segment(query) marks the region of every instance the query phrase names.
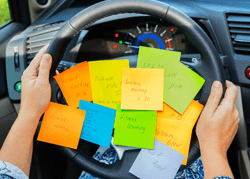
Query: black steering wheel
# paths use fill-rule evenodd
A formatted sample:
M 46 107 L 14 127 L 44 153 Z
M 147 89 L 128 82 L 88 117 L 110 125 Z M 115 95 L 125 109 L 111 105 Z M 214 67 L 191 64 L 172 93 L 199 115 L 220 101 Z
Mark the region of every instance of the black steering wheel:
M 50 80 L 52 91 L 52 101 L 57 102 L 56 95 L 59 88 L 56 81 L 51 77 L 55 75 L 55 71 L 63 56 L 67 46 L 73 37 L 83 30 L 87 28 L 96 21 L 108 16 L 124 13 L 135 13 L 151 15 L 166 21 L 176 26 L 184 33 L 186 37 L 201 54 L 201 61 L 197 63 L 186 63 L 191 67 L 197 71 L 206 81 L 203 88 L 199 102 L 204 105 L 208 98 L 213 81 L 217 80 L 222 82 L 224 90 L 225 88 L 225 78 L 222 63 L 218 53 L 213 44 L 205 32 L 193 20 L 183 13 L 176 9 L 164 3 L 158 1 L 148 0 L 108 0 L 94 5 L 82 11 L 69 20 L 60 30 L 48 48 L 47 53 L 51 54 L 53 61 L 51 71 L 51 76 Z M 79 150 L 75 150 L 64 147 L 59 147 L 61 151 L 79 167 L 89 173 L 101 178 L 108 178 L 131 179 L 136 177 L 128 172 L 139 152 L 139 150 L 126 151 L 123 156 L 122 160 L 117 161 L 112 165 L 106 165 L 93 159 Z M 180 168 L 179 172 L 191 164 L 200 156 L 199 149 L 199 145 L 197 139 L 194 140 L 196 141 L 191 144 L 187 165 Z

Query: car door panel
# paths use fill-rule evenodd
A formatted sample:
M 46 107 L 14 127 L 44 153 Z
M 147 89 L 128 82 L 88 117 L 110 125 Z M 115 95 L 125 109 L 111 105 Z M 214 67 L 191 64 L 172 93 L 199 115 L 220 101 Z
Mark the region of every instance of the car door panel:
M 6 79 L 5 59 L 6 49 L 7 44 L 11 39 L 13 37 L 21 32 L 25 29 L 27 28 L 27 26 L 20 23 L 10 22 L 11 23 L 5 25 L 0 28 L 0 132 L 0 149 L 11 127 L 17 116 L 16 110 L 15 109 L 8 95 Z
M 0 98 L 5 96 L 8 95 L 7 90 L 6 75 L 5 62 L 6 46 L 12 37 L 18 34 L 24 30 L 28 26 L 18 23 L 12 22 L 1 29 L 0 30 L 0 87 Z
M 15 110 L 13 105 L 11 101 L 8 96 L 7 96 L 0 99 L 0 133 L 0 148 L 1 148 L 8 133 L 17 116 L 16 110 Z

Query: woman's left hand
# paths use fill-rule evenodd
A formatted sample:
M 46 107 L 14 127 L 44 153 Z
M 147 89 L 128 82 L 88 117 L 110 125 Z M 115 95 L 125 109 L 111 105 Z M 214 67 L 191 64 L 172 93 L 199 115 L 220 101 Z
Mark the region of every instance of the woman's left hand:
M 51 55 L 45 53 L 47 49 L 48 45 L 47 45 L 40 50 L 30 64 L 26 69 L 23 74 L 22 78 L 21 103 L 21 107 L 20 112 L 23 112 L 27 114 L 27 113 L 31 115 L 40 117 L 46 110 L 50 102 L 51 96 L 51 87 L 49 82 L 49 78 L 50 70 L 52 62 L 52 58 Z

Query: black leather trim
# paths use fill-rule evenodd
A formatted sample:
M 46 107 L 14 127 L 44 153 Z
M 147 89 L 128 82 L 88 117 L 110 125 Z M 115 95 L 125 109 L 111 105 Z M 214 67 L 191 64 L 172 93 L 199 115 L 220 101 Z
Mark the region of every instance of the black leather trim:
M 56 35 L 53 40 L 50 44 L 48 48 L 46 53 L 50 54 L 52 57 L 52 65 L 51 69 L 50 74 L 51 77 L 55 75 L 55 70 L 56 72 L 57 67 L 61 60 L 67 47 L 67 46 L 73 38 L 74 36 L 78 34 L 78 32 L 67 22 Z
M 169 7 L 170 6 L 164 3 L 146 0 L 133 0 L 117 1 L 111 0 L 113 1 L 105 1 L 94 5 L 82 11 L 76 15 L 69 21 L 72 26 L 73 27 L 78 31 L 79 31 L 86 28 L 98 20 L 102 19 L 102 18 L 118 14 L 130 13 L 134 13 L 147 14 L 161 18 L 165 19 L 165 15 Z

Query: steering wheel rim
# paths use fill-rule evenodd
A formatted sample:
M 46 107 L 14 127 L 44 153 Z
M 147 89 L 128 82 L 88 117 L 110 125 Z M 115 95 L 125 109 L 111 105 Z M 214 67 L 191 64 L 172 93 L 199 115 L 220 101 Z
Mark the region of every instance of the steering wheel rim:
M 164 3 L 150 0 L 109 0 L 94 5 L 80 12 L 72 18 L 62 27 L 48 47 L 47 52 L 51 55 L 53 60 L 50 75 L 50 80 L 52 91 L 52 101 L 57 102 L 56 98 L 58 87 L 56 81 L 51 77 L 55 75 L 55 71 L 63 56 L 66 48 L 69 43 L 81 30 L 85 29 L 95 22 L 105 17 L 122 13 L 136 13 L 145 14 L 157 17 L 166 21 L 174 25 L 181 30 L 192 44 L 201 54 L 202 60 L 197 64 L 188 63 L 188 65 L 195 69 L 206 81 L 203 87 L 201 97 L 199 102 L 204 105 L 206 102 L 210 93 L 210 89 L 213 81 L 217 80 L 221 82 L 225 91 L 225 76 L 223 70 L 223 66 L 218 53 L 213 44 L 205 32 L 188 16 L 176 9 Z M 110 166 L 96 161 L 87 155 L 80 151 L 64 147 L 58 147 L 61 151 L 79 167 L 89 173 L 93 174 L 98 177 L 105 178 L 137 178 L 128 172 L 140 150 L 126 151 L 122 160 L 116 162 Z M 190 149 L 187 166 L 181 166 L 180 171 L 187 167 L 197 159 L 200 156 L 198 140 L 190 147 Z

